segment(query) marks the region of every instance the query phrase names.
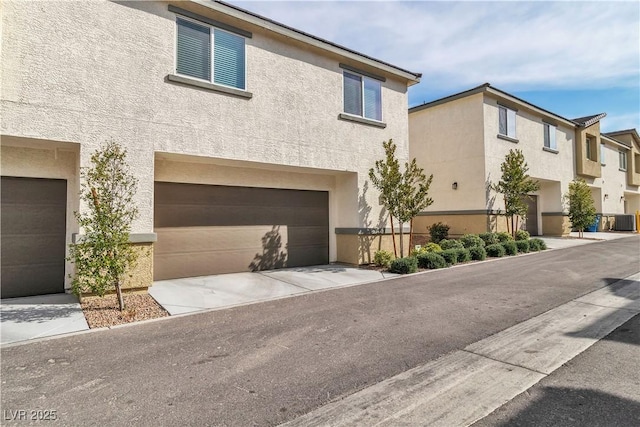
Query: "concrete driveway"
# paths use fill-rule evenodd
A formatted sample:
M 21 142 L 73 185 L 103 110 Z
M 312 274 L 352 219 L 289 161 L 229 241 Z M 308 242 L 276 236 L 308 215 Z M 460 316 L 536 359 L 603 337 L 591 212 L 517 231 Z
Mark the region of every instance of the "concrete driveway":
M 51 294 L 30 297 L 3 299 L 0 303 L 0 332 L 1 344 L 5 344 L 29 340 L 67 333 L 81 331 L 89 329 L 78 300 L 74 295 L 66 294 Z
M 156 281 L 148 292 L 172 315 L 240 305 L 255 302 L 275 299 L 307 292 L 372 282 L 395 276 L 395 274 L 340 265 L 322 265 L 316 266 L 283 269 L 257 272 L 247 272 Z

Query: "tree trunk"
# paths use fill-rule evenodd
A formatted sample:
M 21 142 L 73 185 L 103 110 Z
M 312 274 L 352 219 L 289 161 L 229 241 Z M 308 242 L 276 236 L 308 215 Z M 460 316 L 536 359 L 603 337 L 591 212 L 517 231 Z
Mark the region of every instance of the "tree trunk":
M 400 256 L 401 258 L 404 257 L 403 246 L 403 224 L 404 224 L 403 222 L 399 222 L 399 226 L 400 246 Z
M 121 285 L 119 281 L 117 281 L 115 285 L 116 289 L 117 296 L 118 300 L 119 308 L 121 312 L 124 311 L 124 304 L 122 292 Z
M 412 237 L 413 239 L 413 217 L 410 221 L 410 228 L 409 243 L 410 247 L 409 248 L 409 253 L 411 253 L 411 249 L 413 246 Z
M 518 229 L 519 231 L 519 221 L 520 217 L 518 216 L 517 215 L 515 219 L 516 223 L 514 230 L 512 232 L 513 237 L 515 238 L 516 232 Z
M 393 217 L 390 213 L 389 216 L 391 225 L 392 239 L 393 240 L 394 256 L 395 257 L 397 258 L 398 256 L 396 244 L 394 227 L 393 218 Z

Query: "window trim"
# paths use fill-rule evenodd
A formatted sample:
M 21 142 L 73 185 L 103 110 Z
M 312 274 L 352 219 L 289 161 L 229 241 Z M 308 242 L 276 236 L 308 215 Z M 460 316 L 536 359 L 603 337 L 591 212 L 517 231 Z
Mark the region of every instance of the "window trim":
M 202 82 L 222 88 L 226 88 L 238 91 L 247 92 L 248 88 L 247 80 L 248 70 L 246 42 L 246 37 L 235 31 L 231 31 L 221 27 L 213 25 L 208 22 L 185 15 L 179 12 L 175 17 L 174 52 L 174 73 L 170 74 L 181 78 L 194 80 L 197 82 Z M 179 73 L 178 68 L 178 20 L 181 19 L 198 25 L 209 28 L 210 58 L 210 64 L 211 76 L 210 80 L 203 79 L 196 77 Z M 242 88 L 227 85 L 215 82 L 214 62 L 215 58 L 215 41 L 214 30 L 216 29 L 244 39 L 244 87 Z M 212 22 L 218 22 L 207 18 L 201 17 Z M 222 24 L 227 27 L 231 27 L 224 24 Z M 185 83 L 183 80 L 181 83 Z
M 348 120 L 351 118 L 360 118 L 364 120 L 382 124 L 386 127 L 386 123 L 384 122 L 383 99 L 382 80 L 362 74 L 360 71 L 353 71 L 344 67 L 339 68 L 343 68 L 342 77 L 342 113 L 338 117 Z M 350 113 L 345 111 L 345 93 L 344 88 L 345 80 L 345 73 L 360 77 L 361 104 L 362 114 L 360 115 Z M 377 82 L 380 87 L 380 120 L 368 117 L 365 116 L 365 100 L 364 79 L 368 79 Z M 343 114 L 346 117 L 342 117 Z M 358 121 L 363 123 L 362 121 Z
M 222 29 L 228 32 L 234 33 L 245 38 L 252 38 L 252 33 L 250 32 L 233 26 L 198 14 L 172 5 L 168 5 L 168 9 L 169 11 L 190 19 L 215 27 Z
M 586 160 L 594 162 L 598 162 L 597 153 L 592 152 L 592 147 L 593 149 L 591 142 L 592 140 L 597 141 L 594 137 L 589 136 L 585 136 L 585 156 Z M 591 157 L 595 154 L 595 159 Z
M 551 123 L 543 122 L 543 147 L 552 152 L 558 152 L 557 143 L 557 126 Z M 546 145 L 547 135 L 547 131 L 548 129 L 549 142 L 549 146 Z M 553 145 L 552 142 L 552 131 L 553 133 Z
M 627 172 L 628 170 L 628 162 L 627 151 L 620 150 L 618 151 L 619 155 L 619 170 L 622 171 Z M 622 164 L 622 160 L 624 157 L 624 168 Z
M 499 103 L 497 104 L 498 110 L 498 137 L 509 140 L 513 142 L 518 142 L 517 135 L 517 112 L 518 110 Z M 505 118 L 506 122 L 505 125 L 506 133 L 501 133 L 500 128 L 500 110 L 505 108 Z M 509 111 L 513 112 L 514 123 L 513 124 L 513 135 L 509 135 Z

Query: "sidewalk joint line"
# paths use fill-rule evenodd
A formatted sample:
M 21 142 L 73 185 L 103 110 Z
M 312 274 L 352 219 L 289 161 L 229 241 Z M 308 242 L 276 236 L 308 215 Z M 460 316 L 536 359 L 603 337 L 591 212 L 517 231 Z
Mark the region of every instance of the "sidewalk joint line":
M 523 369 L 546 376 L 550 375 L 550 374 L 535 370 L 535 369 L 530 368 L 512 363 L 501 360 L 487 356 L 487 355 L 476 353 L 472 351 L 464 349 L 462 349 L 462 351 L 481 357 L 500 363 L 519 368 Z
M 273 280 L 279 281 L 305 290 L 308 291 L 312 291 L 312 289 L 306 288 L 297 284 L 293 283 L 290 282 L 279 278 L 275 278 L 270 276 L 266 274 L 261 271 L 257 271 L 259 272 L 254 272 L 256 273 Z
M 579 301 L 576 299 L 577 300 L 573 300 L 573 302 L 602 308 L 606 308 L 622 310 L 629 311 L 633 313 L 640 314 L 640 309 L 629 308 L 625 307 L 620 307 L 608 306 L 592 303 L 591 302 Z

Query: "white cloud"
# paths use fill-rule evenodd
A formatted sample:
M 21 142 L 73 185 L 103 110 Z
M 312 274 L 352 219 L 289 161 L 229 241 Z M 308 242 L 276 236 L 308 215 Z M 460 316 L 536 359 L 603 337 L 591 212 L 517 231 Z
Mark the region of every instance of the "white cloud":
M 635 2 L 318 2 L 233 2 L 235 4 L 278 21 L 412 71 L 423 73 L 423 83 L 415 89 L 430 91 L 434 88 L 456 90 L 469 88 L 487 81 L 508 91 L 552 88 L 575 89 L 637 86 L 640 72 L 640 4 Z

